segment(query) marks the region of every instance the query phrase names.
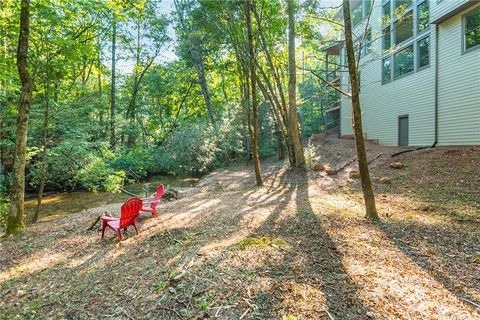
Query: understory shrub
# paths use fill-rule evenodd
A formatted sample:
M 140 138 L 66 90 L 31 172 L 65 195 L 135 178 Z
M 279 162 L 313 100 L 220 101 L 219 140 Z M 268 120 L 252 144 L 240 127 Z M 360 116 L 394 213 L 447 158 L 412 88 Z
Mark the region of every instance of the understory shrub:
M 5 220 L 8 213 L 8 211 L 10 207 L 10 203 L 9 199 L 7 195 L 8 186 L 10 185 L 10 180 L 8 176 L 6 174 L 2 166 L 0 164 L 0 234 L 2 233 L 5 227 Z
M 107 167 L 103 159 L 96 157 L 92 157 L 86 166 L 78 171 L 74 178 L 74 181 L 88 190 L 96 192 L 96 191 L 101 190 L 109 192 L 117 192 L 124 182 L 125 178 L 125 171 L 115 171 L 114 169 Z
M 158 148 L 156 155 L 157 160 L 167 173 L 176 175 L 181 174 L 201 174 L 209 171 L 213 169 L 216 158 L 216 153 L 220 150 L 217 145 L 217 138 L 210 127 L 203 125 L 193 124 L 188 126 L 182 127 L 175 131 L 165 144 Z

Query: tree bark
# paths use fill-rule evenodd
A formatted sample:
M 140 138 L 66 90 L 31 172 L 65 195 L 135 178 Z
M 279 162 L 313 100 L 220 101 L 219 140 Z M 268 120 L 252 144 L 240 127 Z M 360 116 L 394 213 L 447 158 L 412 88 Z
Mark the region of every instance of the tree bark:
M 277 106 L 285 123 L 285 137 L 287 149 L 289 156 L 289 162 L 291 166 L 294 166 L 296 162 L 295 150 L 292 138 L 292 132 L 291 123 L 289 120 L 288 109 L 283 89 L 282 79 L 274 65 L 271 53 L 267 41 L 263 32 L 261 16 L 257 11 L 255 3 L 252 8 L 256 22 L 259 42 L 265 54 L 268 70 L 274 81 L 276 92 L 273 85 L 271 85 L 265 72 L 259 65 L 259 70 L 273 96 L 279 96 L 278 102 L 279 102 Z
M 359 86 L 358 72 L 353 43 L 352 27 L 349 0 L 343 0 L 344 31 L 345 33 L 345 43 L 348 61 L 348 68 L 351 86 L 351 97 L 354 125 L 354 131 L 357 153 L 360 175 L 366 210 L 366 217 L 372 220 L 378 220 L 379 218 L 376 208 L 374 195 L 370 178 L 367 158 L 363 133 L 361 109 L 359 94 L 360 87 Z
M 201 50 L 200 45 L 191 35 L 186 25 L 184 20 L 184 16 L 179 5 L 178 0 L 174 0 L 174 4 L 175 8 L 177 14 L 182 28 L 185 35 L 188 47 L 188 51 L 192 59 L 198 75 L 198 79 L 205 102 L 209 116 L 210 122 L 215 131 L 217 130 L 215 116 L 213 108 L 211 101 L 210 93 L 205 73 L 205 68 Z
M 251 134 L 252 146 L 253 159 L 255 171 L 256 182 L 257 186 L 262 186 L 263 184 L 260 167 L 259 152 L 259 126 L 258 111 L 256 89 L 255 55 L 254 49 L 251 16 L 250 0 L 246 0 L 246 4 L 245 8 L 246 12 L 247 36 L 248 38 L 249 60 L 251 92 L 251 101 L 253 117 L 253 134 Z
M 28 65 L 29 27 L 29 22 L 30 14 L 29 12 L 30 0 L 21 0 L 20 23 L 20 28 L 17 55 L 17 66 L 20 79 L 22 84 L 20 101 L 17 121 L 16 144 L 12 174 L 13 178 L 12 195 L 12 202 L 11 209 L 7 218 L 6 234 L 22 232 L 25 228 L 24 194 L 25 192 L 25 169 L 29 115 L 32 99 L 33 84 L 29 74 Z
M 116 26 L 115 15 L 113 19 L 112 34 L 112 49 L 111 66 L 112 70 L 111 79 L 110 107 L 110 145 L 113 151 L 115 149 L 116 141 L 115 126 L 116 106 L 115 95 L 116 83 L 115 85 L 116 71 L 115 69 L 116 65 Z
M 38 194 L 37 199 L 37 203 L 33 218 L 32 219 L 32 223 L 36 223 L 38 220 L 39 211 L 41 206 L 43 195 L 45 183 L 45 177 L 47 162 L 47 140 L 48 136 L 49 114 L 49 103 L 50 95 L 49 90 L 50 84 L 48 79 L 45 88 L 45 102 L 44 121 L 43 128 L 42 151 L 41 167 L 40 178 L 40 182 Z
M 295 165 L 298 167 L 302 167 L 305 165 L 305 161 L 299 127 L 296 99 L 296 67 L 295 44 L 295 24 L 296 0 L 288 0 L 288 58 L 289 80 L 288 86 L 289 92 L 289 118 L 291 130 L 291 136 L 295 157 Z

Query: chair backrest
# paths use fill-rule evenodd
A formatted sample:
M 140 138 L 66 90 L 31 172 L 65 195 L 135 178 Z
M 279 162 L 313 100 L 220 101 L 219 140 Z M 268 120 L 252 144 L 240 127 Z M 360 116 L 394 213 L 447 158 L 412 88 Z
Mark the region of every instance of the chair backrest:
M 142 200 L 138 198 L 131 198 L 126 202 L 122 205 L 121 209 L 120 224 L 120 228 L 123 228 L 133 224 L 138 217 L 140 213 L 140 211 L 142 207 Z
M 159 203 L 163 196 L 165 192 L 163 184 L 160 184 L 157 189 L 157 191 L 155 195 L 150 203 L 150 207 L 153 209 L 155 209 L 158 203 Z

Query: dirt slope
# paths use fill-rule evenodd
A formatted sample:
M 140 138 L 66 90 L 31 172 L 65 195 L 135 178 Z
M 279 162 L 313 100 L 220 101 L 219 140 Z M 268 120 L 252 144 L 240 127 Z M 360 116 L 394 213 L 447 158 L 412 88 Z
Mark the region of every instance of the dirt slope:
M 355 165 L 349 166 L 337 176 L 327 177 L 322 173 L 287 170 L 282 164 L 271 164 L 262 168 L 266 182 L 263 188 L 255 188 L 251 169 L 241 166 L 215 172 L 205 178 L 198 187 L 184 190 L 182 200 L 162 203 L 160 216 L 157 220 L 144 215 L 139 236 L 130 235 L 120 244 L 110 232 L 108 239 L 102 241 L 98 232 L 85 230 L 98 213 L 118 210 L 120 204 L 103 206 L 35 225 L 22 235 L 0 241 L 0 319 L 47 319 L 380 319 L 480 319 L 480 312 L 471 303 L 480 304 L 480 242 L 478 196 L 479 148 L 460 147 L 410 153 L 392 160 L 386 155 L 372 163 L 372 175 L 376 177 L 389 176 L 392 185 L 375 185 L 378 206 L 383 222 L 373 225 L 364 220 L 358 183 L 348 179 L 348 173 Z M 339 148 L 331 141 L 317 149 L 325 156 Z M 402 161 L 407 167 L 398 171 L 389 168 L 391 161 Z M 334 166 L 339 167 L 349 156 L 342 155 Z M 379 151 L 372 145 L 371 156 Z M 385 154 L 395 149 L 381 149 Z

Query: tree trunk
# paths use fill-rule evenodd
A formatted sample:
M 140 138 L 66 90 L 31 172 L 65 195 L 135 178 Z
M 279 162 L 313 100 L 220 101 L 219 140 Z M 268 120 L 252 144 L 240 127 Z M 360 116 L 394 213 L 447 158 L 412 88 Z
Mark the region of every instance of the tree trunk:
M 348 61 L 348 65 L 351 87 L 351 97 L 354 125 L 354 132 L 357 151 L 357 155 L 362 186 L 366 209 L 366 217 L 372 220 L 378 220 L 379 218 L 376 208 L 374 195 L 370 178 L 367 158 L 363 133 L 361 109 L 359 94 L 359 85 L 358 72 L 353 44 L 353 40 L 351 18 L 349 0 L 343 0 L 343 8 L 345 35 L 345 42 Z
M 295 165 L 298 167 L 302 167 L 305 165 L 305 161 L 299 127 L 296 99 L 296 68 L 295 45 L 295 22 L 296 0 L 288 0 L 288 58 L 289 80 L 288 86 L 289 92 L 289 118 L 291 130 L 291 137 L 295 155 Z
M 185 23 L 184 16 L 179 5 L 178 0 L 173 0 L 175 8 L 177 14 L 187 42 L 188 47 L 188 51 L 193 61 L 198 74 L 198 78 L 209 116 L 210 122 L 216 132 L 216 122 L 212 104 L 211 101 L 210 93 L 205 74 L 205 69 L 202 54 L 199 48 L 200 43 L 197 43 L 190 33 Z
M 40 182 L 38 194 L 37 199 L 37 203 L 34 215 L 32 219 L 32 224 L 37 222 L 43 196 L 44 187 L 45 183 L 45 177 L 47 162 L 47 139 L 48 135 L 49 113 L 49 98 L 50 100 L 49 90 L 50 84 L 48 79 L 47 81 L 45 91 L 45 96 L 46 102 L 45 100 L 44 123 L 43 129 L 42 152 L 41 168 L 40 177 Z
M 12 193 L 12 202 L 11 209 L 7 218 L 6 234 L 18 233 L 25 229 L 24 195 L 25 189 L 25 169 L 29 112 L 31 106 L 33 86 L 28 69 L 29 24 L 29 12 L 30 0 L 21 0 L 20 24 L 20 28 L 17 55 L 17 66 L 20 79 L 22 84 L 20 101 L 17 121 L 16 144 L 12 174 L 13 178 Z
M 110 145 L 113 151 L 115 148 L 116 143 L 115 126 L 116 105 L 115 96 L 115 79 L 116 75 L 115 71 L 116 61 L 116 22 L 114 16 L 113 20 L 112 41 L 112 46 L 111 69 L 112 67 L 111 81 L 110 112 L 111 113 L 110 118 Z
M 211 101 L 210 93 L 208 85 L 206 79 L 204 65 L 202 58 L 197 52 L 194 53 L 195 57 L 195 65 L 197 70 L 202 93 L 203 94 L 209 116 L 209 118 L 213 128 L 216 130 L 216 123 L 213 108 Z M 196 49 L 192 49 L 195 50 L 196 52 Z
M 250 0 L 246 0 L 246 14 L 247 32 L 249 53 L 250 71 L 251 97 L 251 101 L 253 117 L 253 134 L 251 134 L 252 146 L 253 159 L 255 171 L 256 183 L 258 187 L 263 185 L 260 168 L 259 151 L 259 126 L 258 111 L 256 89 L 255 57 L 254 49 L 253 45 L 253 35 L 251 21 L 251 15 Z

